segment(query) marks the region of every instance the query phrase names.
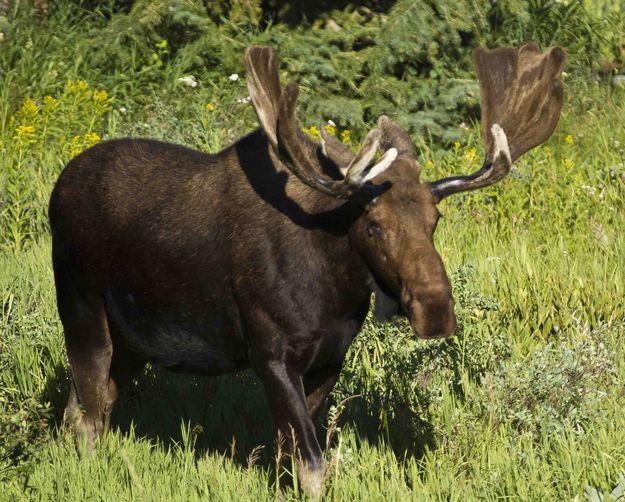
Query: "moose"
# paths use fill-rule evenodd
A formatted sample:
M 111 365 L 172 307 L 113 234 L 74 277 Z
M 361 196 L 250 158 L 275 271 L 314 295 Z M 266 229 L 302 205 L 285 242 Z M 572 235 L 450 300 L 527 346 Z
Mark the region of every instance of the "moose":
M 72 159 L 63 170 L 50 198 L 49 214 L 52 232 L 52 255 L 59 315 L 62 321 L 72 381 L 63 422 L 91 446 L 109 426 L 111 410 L 121 388 L 149 362 L 175 371 L 215 375 L 250 367 L 261 380 L 276 428 L 289 438 L 294 433 L 301 462 L 301 486 L 310 494 L 319 494 L 324 471 L 322 452 L 313 423 L 338 378 L 348 348 L 363 324 L 373 295 L 376 318 L 383 321 L 395 315 L 405 315 L 417 336 L 426 339 L 451 336 L 456 326 L 451 286 L 442 261 L 432 242 L 439 215 L 437 204 L 450 195 L 491 185 L 506 177 L 517 157 L 547 140 L 556 128 L 563 103 L 563 85 L 559 78 L 566 60 L 566 51 L 558 47 L 542 52 L 534 42 L 514 48 L 474 49 L 473 57 L 481 92 L 481 128 L 486 151 L 483 166 L 475 173 L 422 183 L 415 149 L 408 134 L 387 116 L 381 116 L 356 154 L 322 128 L 321 145 L 304 134 L 296 121 L 297 83 L 280 86 L 278 53 L 271 47 L 251 46 L 245 52 L 248 90 L 261 127 L 217 154 L 210 155 L 178 145 L 144 139 L 119 139 L 100 143 Z

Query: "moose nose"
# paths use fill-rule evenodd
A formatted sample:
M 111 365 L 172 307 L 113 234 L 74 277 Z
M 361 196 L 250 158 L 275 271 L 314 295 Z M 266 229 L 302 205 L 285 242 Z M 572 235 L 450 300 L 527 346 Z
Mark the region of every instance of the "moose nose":
M 405 288 L 402 292 L 402 301 L 405 311 L 413 329 L 419 337 L 427 339 L 447 337 L 454 333 L 456 326 L 453 298 L 448 288 L 430 288 L 422 290 L 414 291 Z

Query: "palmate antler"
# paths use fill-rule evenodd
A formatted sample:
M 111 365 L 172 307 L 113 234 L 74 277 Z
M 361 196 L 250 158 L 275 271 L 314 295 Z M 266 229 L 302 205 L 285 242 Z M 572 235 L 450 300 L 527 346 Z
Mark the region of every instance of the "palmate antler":
M 473 59 L 480 84 L 481 98 L 482 132 L 486 149 L 486 159 L 481 169 L 471 175 L 446 178 L 430 183 L 431 190 L 440 199 L 459 192 L 481 188 L 496 183 L 508 174 L 512 164 L 519 156 L 542 143 L 551 136 L 558 122 L 563 102 L 563 86 L 559 78 L 566 61 L 566 51 L 559 47 L 549 49 L 542 53 L 536 43 L 531 42 L 517 48 L 474 49 Z
M 377 128 L 370 131 L 366 138 L 360 151 L 352 158 L 344 172 L 345 179 L 338 181 L 321 174 L 315 158 L 311 151 L 308 141 L 299 127 L 295 116 L 298 93 L 298 85 L 292 81 L 282 91 L 279 80 L 279 60 L 275 49 L 269 47 L 253 46 L 245 51 L 248 87 L 252 103 L 255 109 L 262 127 L 271 144 L 285 162 L 288 168 L 305 184 L 321 192 L 340 198 L 348 198 L 363 187 L 366 182 L 379 174 L 391 165 L 397 155 L 396 148 L 389 148 L 375 164 L 371 162 L 380 144 L 381 133 Z

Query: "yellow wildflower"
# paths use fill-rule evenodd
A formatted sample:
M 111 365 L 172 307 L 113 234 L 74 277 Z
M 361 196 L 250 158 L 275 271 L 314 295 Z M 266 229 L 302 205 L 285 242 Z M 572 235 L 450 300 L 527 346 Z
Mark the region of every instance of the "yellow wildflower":
M 105 90 L 94 90 L 93 95 L 93 99 L 98 106 L 104 111 L 109 111 L 112 107 L 113 97 L 110 97 Z
M 32 118 L 36 116 L 39 112 L 39 108 L 34 100 L 30 98 L 27 98 L 21 108 L 19 113 L 24 117 Z
M 459 141 L 455 141 L 457 142 L 454 142 L 454 151 L 457 152 L 458 152 L 461 146 L 461 143 Z
M 72 157 L 81 153 L 83 149 L 80 141 L 80 137 L 79 135 L 75 135 L 71 140 L 69 144 L 69 149 L 68 147 L 69 152 Z
M 468 148 L 470 149 L 465 150 L 464 155 L 465 159 L 469 161 L 469 162 L 473 162 L 475 160 L 476 156 L 476 148 L 474 147 Z
M 343 130 L 340 135 L 340 140 L 344 143 L 349 143 L 351 139 L 351 134 L 350 130 L 349 130 L 345 129 L 347 130 Z
M 433 168 L 434 165 L 432 161 L 428 159 L 426 162 L 425 166 L 428 170 L 429 169 Z
M 214 111 L 216 108 L 214 104 L 210 103 L 209 102 L 206 106 L 206 110 L 210 112 Z
M 99 103 L 105 103 L 110 99 L 106 90 L 95 90 L 93 93 L 93 100 Z
M 75 95 L 81 94 L 87 91 L 89 86 L 85 81 L 81 80 L 71 81 L 73 80 L 68 80 L 66 87 L 67 91 Z
M 324 128 L 327 133 L 332 136 L 335 136 L 337 131 L 335 127 L 332 125 L 328 123 L 324 125 Z
M 562 163 L 565 169 L 569 170 L 573 170 L 572 169 L 574 166 L 575 165 L 573 160 L 569 158 L 564 158 L 566 159 L 563 159 Z
M 44 111 L 49 112 L 55 111 L 59 106 L 60 105 L 59 100 L 58 100 L 53 97 L 49 95 L 48 95 L 44 97 L 42 107 Z
M 320 135 L 320 132 L 318 128 L 313 125 L 314 126 L 311 126 L 307 129 L 303 129 L 303 132 L 307 134 L 311 139 L 316 140 L 314 139 L 319 139 Z
M 98 134 L 94 132 L 91 132 L 84 135 L 84 138 L 89 145 L 94 145 L 100 142 L 101 138 Z
M 29 143 L 36 143 L 35 132 L 35 127 L 28 125 L 20 125 L 15 129 L 15 133 L 14 138 L 17 142 L 22 144 Z
M 565 136 L 564 141 L 569 145 L 573 144 L 574 143 L 574 139 L 572 135 L 568 134 L 570 135 Z

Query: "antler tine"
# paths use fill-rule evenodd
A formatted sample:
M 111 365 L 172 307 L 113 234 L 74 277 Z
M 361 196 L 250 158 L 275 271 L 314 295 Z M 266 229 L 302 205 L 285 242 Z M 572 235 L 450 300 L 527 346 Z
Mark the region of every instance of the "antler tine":
M 341 198 L 348 198 L 363 187 L 366 182 L 390 166 L 396 155 L 396 150 L 390 149 L 375 165 L 371 165 L 371 161 L 378 147 L 380 134 L 376 129 L 372 130 L 367 137 L 360 152 L 353 159 L 343 180 L 335 180 L 324 175 L 319 171 L 319 167 L 309 140 L 299 128 L 295 115 L 299 86 L 292 81 L 281 91 L 278 72 L 279 63 L 277 53 L 274 48 L 254 46 L 247 49 L 245 57 L 248 71 L 248 86 L 253 104 L 262 127 L 275 150 L 293 174 L 308 186 L 326 194 Z
M 455 193 L 481 188 L 495 183 L 501 180 L 509 173 L 512 163 L 508 142 L 506 134 L 499 124 L 494 124 L 489 132 L 489 136 L 492 135 L 493 153 L 489 156 L 492 160 L 487 159 L 479 171 L 467 176 L 460 176 L 445 178 L 435 182 L 430 183 L 430 188 L 435 195 L 441 199 Z
M 455 193 L 484 187 L 496 183 L 508 174 L 511 165 L 519 156 L 547 140 L 555 130 L 563 103 L 563 87 L 559 77 L 566 61 L 566 53 L 563 48 L 556 47 L 541 53 L 537 45 L 532 42 L 516 48 L 499 48 L 491 50 L 480 48 L 474 50 L 473 59 L 480 84 L 482 117 L 482 129 L 487 155 L 483 167 L 473 175 L 448 178 L 429 183 L 433 193 L 440 199 Z

